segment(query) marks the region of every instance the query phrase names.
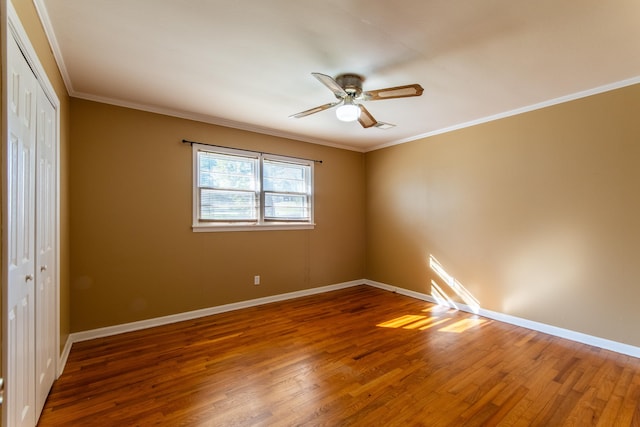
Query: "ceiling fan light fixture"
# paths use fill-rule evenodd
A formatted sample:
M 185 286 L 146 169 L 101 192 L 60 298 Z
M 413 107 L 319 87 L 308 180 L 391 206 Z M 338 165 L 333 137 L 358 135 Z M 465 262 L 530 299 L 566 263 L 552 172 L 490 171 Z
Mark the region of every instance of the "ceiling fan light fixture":
M 336 113 L 337 118 L 342 121 L 346 122 L 350 122 L 358 120 L 360 113 L 360 108 L 356 105 L 350 102 L 344 102 L 346 103 L 337 108 Z

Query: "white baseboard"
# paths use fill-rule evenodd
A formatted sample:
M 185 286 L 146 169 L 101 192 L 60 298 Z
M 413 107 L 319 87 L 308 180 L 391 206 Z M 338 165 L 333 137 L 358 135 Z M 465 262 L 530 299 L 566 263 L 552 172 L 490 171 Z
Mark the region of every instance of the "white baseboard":
M 62 352 L 59 358 L 58 362 L 57 379 L 62 374 L 66 365 L 71 349 L 73 342 L 71 338 L 71 336 L 69 336 L 66 341 Z
M 298 291 L 233 303 L 155 318 L 123 324 L 79 332 L 72 333 L 68 339 L 72 343 L 134 331 L 178 322 L 245 308 L 311 295 L 322 293 L 364 284 L 363 280 L 352 281 Z
M 437 304 L 439 303 L 430 295 L 366 279 L 362 279 L 282 294 L 228 304 L 166 316 L 118 325 L 73 333 L 68 338 L 58 364 L 58 376 L 63 372 L 73 343 L 154 327 L 255 306 L 307 296 L 360 285 L 366 285 Z M 546 324 L 480 308 L 475 310 L 464 304 L 455 302 L 456 308 L 464 312 L 474 313 L 487 318 L 529 329 L 566 339 L 635 357 L 640 359 L 640 347 L 630 345 Z
M 491 319 L 544 333 L 577 342 L 616 352 L 638 358 L 640 358 L 640 347 L 630 345 L 570 330 L 502 313 L 480 308 L 475 310 L 465 304 L 455 302 L 456 308 L 462 311 L 476 314 Z M 382 283 L 364 279 L 364 283 L 368 285 L 414 298 L 431 302 L 437 304 L 439 304 L 432 296 Z

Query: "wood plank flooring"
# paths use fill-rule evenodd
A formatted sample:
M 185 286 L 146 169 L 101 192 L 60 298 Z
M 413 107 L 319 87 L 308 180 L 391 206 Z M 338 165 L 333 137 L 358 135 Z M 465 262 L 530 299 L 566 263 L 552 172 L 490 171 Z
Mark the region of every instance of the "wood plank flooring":
M 64 373 L 54 385 L 38 426 L 315 426 L 640 426 L 640 360 L 461 312 L 450 311 L 425 302 L 363 285 L 338 291 L 255 307 L 165 326 L 78 343 L 73 346 Z

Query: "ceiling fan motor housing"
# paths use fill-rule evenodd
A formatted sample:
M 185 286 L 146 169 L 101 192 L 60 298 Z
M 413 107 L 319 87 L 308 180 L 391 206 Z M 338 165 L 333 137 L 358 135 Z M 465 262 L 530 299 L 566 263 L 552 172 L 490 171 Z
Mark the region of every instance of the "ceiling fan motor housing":
M 353 98 L 360 96 L 362 92 L 362 84 L 365 78 L 356 74 L 341 74 L 336 77 L 335 81 Z

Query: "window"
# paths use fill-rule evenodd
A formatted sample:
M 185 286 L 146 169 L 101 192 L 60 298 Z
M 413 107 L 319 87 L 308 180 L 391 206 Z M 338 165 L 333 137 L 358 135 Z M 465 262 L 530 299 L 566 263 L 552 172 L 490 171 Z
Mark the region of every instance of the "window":
M 193 144 L 194 180 L 194 190 L 193 225 L 194 231 L 225 231 L 259 229 L 296 229 L 313 228 L 313 161 L 232 149 Z

